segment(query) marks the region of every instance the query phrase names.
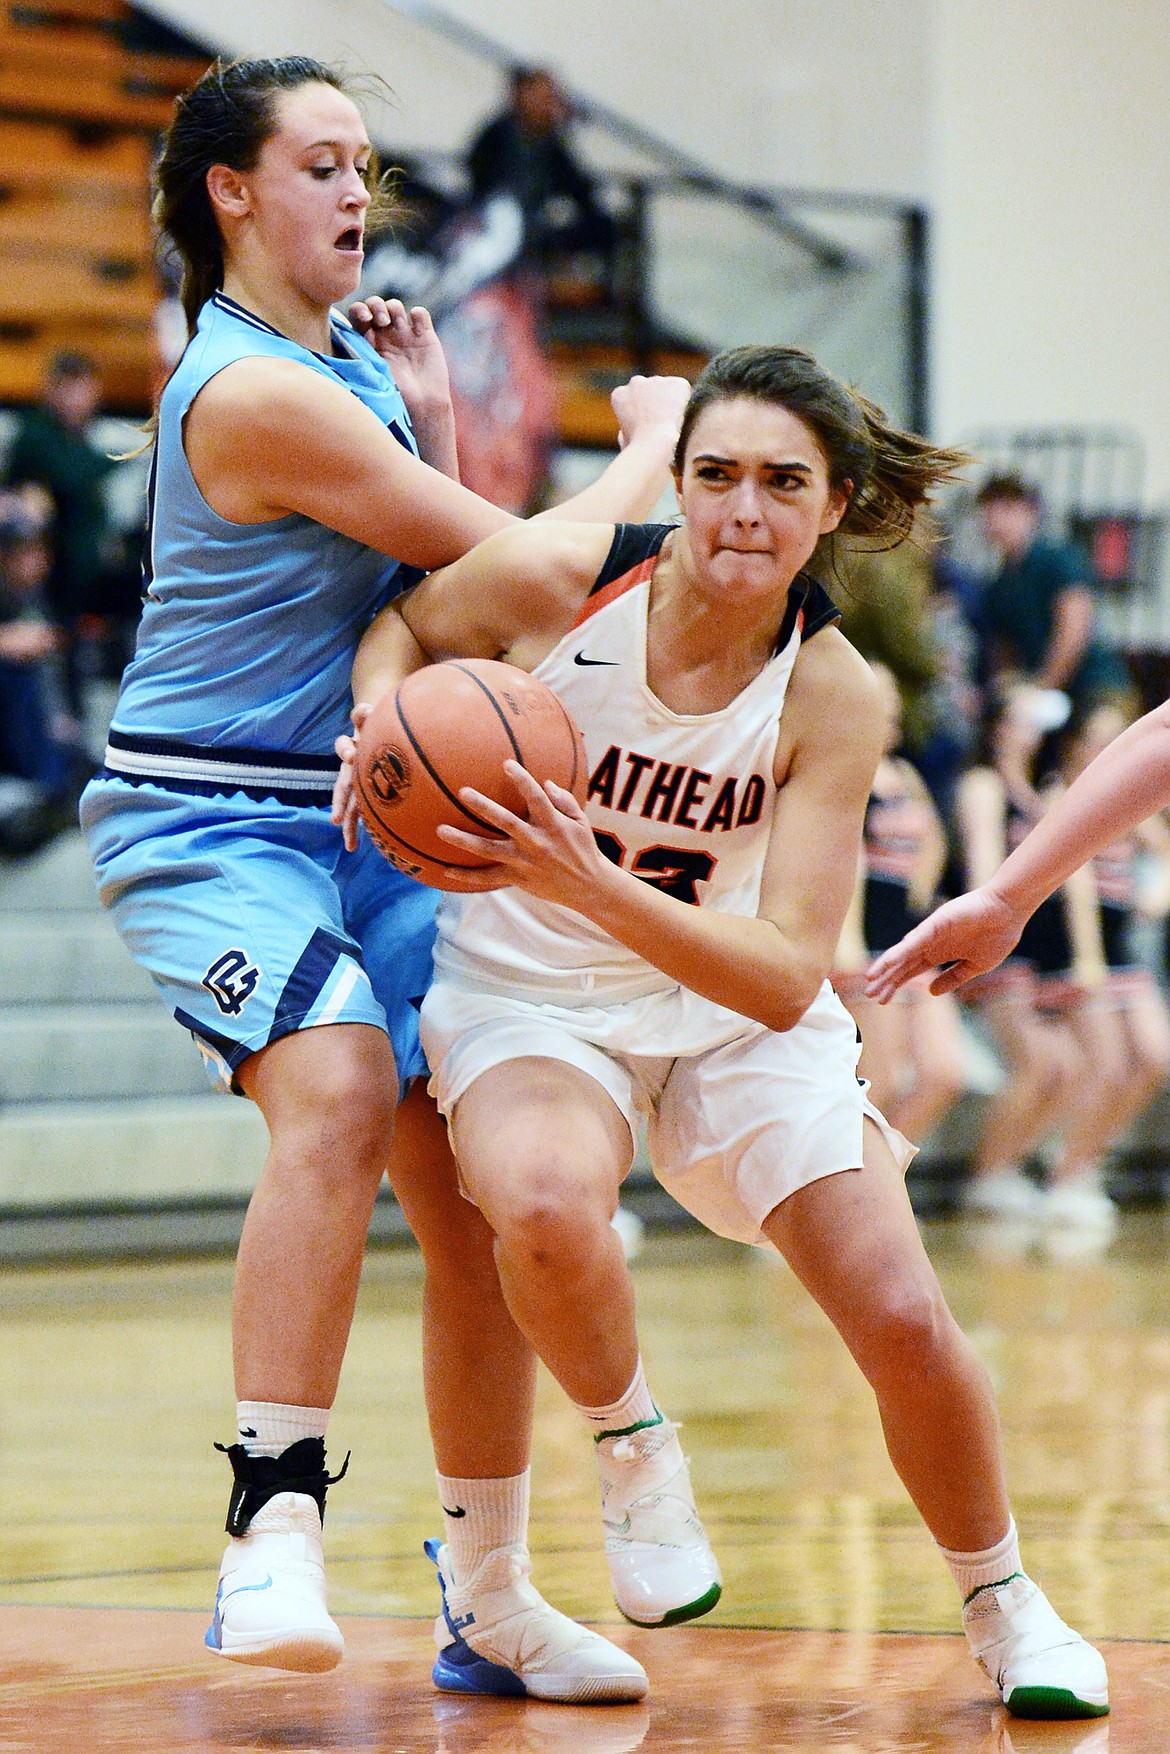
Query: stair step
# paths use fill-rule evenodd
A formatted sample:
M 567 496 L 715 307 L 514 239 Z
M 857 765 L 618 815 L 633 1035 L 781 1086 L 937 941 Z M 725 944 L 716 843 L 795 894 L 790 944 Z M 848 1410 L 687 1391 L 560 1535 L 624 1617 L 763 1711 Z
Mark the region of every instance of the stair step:
M 0 1111 L 0 1208 L 44 1211 L 49 1208 L 247 1198 L 258 1176 L 267 1150 L 267 1129 L 252 1102 L 211 1094 L 185 1100 L 26 1104 Z
M 0 866 L 0 913 L 51 910 L 96 912 L 100 909 L 91 861 L 79 830 L 62 835 L 40 852 L 18 862 Z
M 0 1011 L 0 1100 L 16 1103 L 43 1103 L 119 1097 L 153 1098 L 201 1095 L 209 1091 L 207 1074 L 189 1035 L 175 1025 L 160 1003 L 112 1005 L 48 1005 L 8 1006 Z
M 157 1000 L 155 989 L 147 973 L 136 965 L 106 915 L 75 912 L 27 912 L 0 915 L 0 1007 L 34 1004 L 143 1001 Z

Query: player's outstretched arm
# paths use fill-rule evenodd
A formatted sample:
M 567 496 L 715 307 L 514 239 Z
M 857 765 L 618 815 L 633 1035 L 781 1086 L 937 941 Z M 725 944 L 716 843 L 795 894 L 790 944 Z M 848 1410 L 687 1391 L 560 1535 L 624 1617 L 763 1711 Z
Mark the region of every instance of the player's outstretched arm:
M 188 415 L 185 437 L 189 461 L 201 491 L 217 513 L 235 522 L 254 523 L 297 512 L 400 561 L 429 570 L 447 565 L 493 534 L 522 523 L 411 454 L 351 392 L 296 361 L 249 357 L 226 366 L 199 392 Z M 686 380 L 644 379 L 632 404 L 625 445 L 597 482 L 557 510 L 557 517 L 611 523 L 642 515 L 666 486 Z
M 692 387 L 685 378 L 635 376 L 612 393 L 611 400 L 618 419 L 620 449 L 599 478 L 568 501 L 541 514 L 536 521 L 552 519 L 608 523 L 634 521 L 648 516 L 666 487 L 683 414 Z
M 1135 723 L 1085 769 L 992 878 L 971 893 L 945 905 L 872 964 L 868 992 L 884 1002 L 913 976 L 944 965 L 932 985 L 932 992 L 947 991 L 998 964 L 1011 951 L 1031 913 L 1083 863 L 1170 802 L 1170 705 L 1163 704 Z
M 1005 902 L 986 885 L 944 904 L 871 965 L 866 986 L 867 995 L 885 1002 L 906 982 L 927 971 L 937 971 L 930 990 L 935 993 L 947 992 L 994 967 L 1008 955 L 1018 941 L 1026 916 L 1018 919 Z

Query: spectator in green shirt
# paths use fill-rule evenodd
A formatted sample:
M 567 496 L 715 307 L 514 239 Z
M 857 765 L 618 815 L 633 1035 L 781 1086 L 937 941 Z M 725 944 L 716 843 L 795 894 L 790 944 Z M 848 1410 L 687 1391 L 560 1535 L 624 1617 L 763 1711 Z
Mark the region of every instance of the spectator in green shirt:
M 1039 534 L 1044 510 L 1040 491 L 1017 475 L 1002 473 L 986 480 L 975 500 L 983 533 L 1000 562 L 986 588 L 976 617 L 984 682 L 991 684 L 1006 673 L 1046 689 L 1062 690 L 1083 705 L 1132 693 L 1132 684 L 1118 655 L 1097 635 L 1095 594 L 1086 557 L 1071 544 L 1051 540 Z
M 60 353 L 50 365 L 41 403 L 25 412 L 17 428 L 9 454 L 6 475 L 13 488 L 31 482 L 42 486 L 51 498 L 53 513 L 50 535 L 52 558 L 46 589 L 47 607 L 59 631 L 68 706 L 77 719 L 83 715 L 82 679 L 77 661 L 78 620 L 93 606 L 108 532 L 108 516 L 103 485 L 115 462 L 92 443 L 87 433 L 100 402 L 100 385 L 95 363 L 81 353 Z

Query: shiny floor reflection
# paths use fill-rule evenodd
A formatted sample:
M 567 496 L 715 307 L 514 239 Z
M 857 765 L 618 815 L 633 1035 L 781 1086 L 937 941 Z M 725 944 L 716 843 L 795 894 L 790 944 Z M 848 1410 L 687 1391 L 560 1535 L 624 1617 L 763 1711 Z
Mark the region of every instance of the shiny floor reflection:
M 336 1676 L 298 1680 L 218 1664 L 198 1648 L 220 1549 L 228 1475 L 209 1444 L 231 1428 L 225 1263 L 11 1272 L 0 1290 L 0 1605 L 0 1750 L 295 1749 L 573 1750 L 694 1747 L 1102 1753 L 1170 1749 L 1170 1620 L 1170 1326 L 1166 1295 L 1169 1225 L 1162 1218 L 1130 1219 L 1103 1258 L 1054 1258 L 1025 1239 L 936 1225 L 927 1237 L 955 1311 L 988 1360 L 1001 1401 L 1014 1499 L 1027 1563 L 1067 1619 L 1110 1646 L 1115 1715 L 1097 1726 L 1030 1726 L 1006 1720 L 957 1637 L 954 1587 L 886 1461 L 872 1399 L 831 1330 L 785 1269 L 747 1251 L 690 1236 L 654 1242 L 635 1269 L 645 1353 L 658 1398 L 682 1425 L 702 1508 L 724 1567 L 725 1598 L 703 1625 L 648 1635 L 623 1626 L 609 1598 L 601 1555 L 590 1444 L 553 1384 L 542 1383 L 534 1467 L 533 1542 L 539 1584 L 564 1609 L 605 1628 L 645 1661 L 654 1687 L 647 1707 L 588 1711 L 440 1698 L 428 1686 L 433 1578 L 420 1544 L 435 1528 L 433 1479 L 419 1392 L 418 1261 L 405 1250 L 371 1256 L 330 1440 L 334 1455 L 355 1451 L 349 1476 L 331 1497 L 328 1533 L 333 1607 L 346 1624 L 350 1655 Z

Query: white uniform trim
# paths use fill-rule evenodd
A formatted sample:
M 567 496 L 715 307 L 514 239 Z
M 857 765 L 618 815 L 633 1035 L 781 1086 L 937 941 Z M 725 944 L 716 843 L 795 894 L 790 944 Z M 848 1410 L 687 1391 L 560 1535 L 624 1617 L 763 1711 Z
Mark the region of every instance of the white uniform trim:
M 331 793 L 336 774 L 318 769 L 298 768 L 293 758 L 287 765 L 262 765 L 180 755 L 139 752 L 107 745 L 103 762 L 110 771 L 144 778 L 197 780 L 217 784 L 229 783 L 245 787 L 273 787 L 325 794 Z

